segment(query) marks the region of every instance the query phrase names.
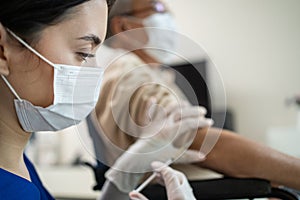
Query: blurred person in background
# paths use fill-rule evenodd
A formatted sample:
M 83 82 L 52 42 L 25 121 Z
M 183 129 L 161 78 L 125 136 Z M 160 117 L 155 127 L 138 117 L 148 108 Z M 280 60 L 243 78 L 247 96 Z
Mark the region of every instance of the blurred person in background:
M 106 70 L 102 86 L 102 92 L 94 112 L 88 118 L 89 131 L 94 141 L 97 156 L 105 160 L 105 164 L 113 166 L 106 174 L 107 181 L 104 186 L 105 191 L 110 191 L 126 198 L 127 193 L 138 185 L 143 177 L 143 173 L 130 173 L 119 170 L 125 166 L 130 167 L 130 163 L 138 164 L 141 169 L 149 167 L 151 162 L 157 159 L 156 154 L 151 158 L 138 161 L 137 157 L 126 152 L 124 153 L 110 151 L 105 156 L 98 146 L 114 145 L 125 151 L 132 149 L 131 153 L 141 153 L 146 147 L 139 135 L 135 135 L 125 130 L 131 130 L 132 121 L 141 126 L 147 125 L 142 119 L 149 111 L 144 109 L 150 98 L 154 98 L 154 104 L 166 109 L 173 105 L 176 111 L 176 104 L 182 112 L 196 108 L 186 103 L 186 98 L 169 75 L 161 70 L 160 66 L 168 62 L 164 53 L 156 53 L 146 48 L 139 48 L 132 51 L 133 47 L 136 43 L 140 44 L 157 43 L 163 50 L 172 51 L 174 41 L 172 35 L 167 36 L 147 29 L 137 32 L 142 35 L 131 34 L 130 30 L 152 27 L 162 29 L 174 30 L 175 24 L 173 17 L 163 1 L 155 0 L 118 0 L 112 9 L 108 19 L 107 44 L 112 54 L 122 55 L 112 62 Z M 200 150 L 206 136 L 219 138 L 213 149 L 206 156 L 204 160 L 196 156 L 185 161 L 187 165 L 191 162 L 198 167 L 208 168 L 223 174 L 235 177 L 246 177 L 267 179 L 273 183 L 299 189 L 300 185 L 296 177 L 300 177 L 300 160 L 250 140 L 233 132 L 210 127 L 211 123 L 207 118 L 197 130 L 195 137 L 186 153 L 192 153 Z M 205 113 L 202 109 L 198 116 L 205 120 Z M 103 138 L 107 139 L 104 145 L 98 145 Z M 185 129 L 186 133 L 192 132 L 194 127 Z M 174 152 L 165 152 L 167 156 L 172 157 L 172 153 L 177 154 Z M 165 156 L 162 151 L 161 157 Z

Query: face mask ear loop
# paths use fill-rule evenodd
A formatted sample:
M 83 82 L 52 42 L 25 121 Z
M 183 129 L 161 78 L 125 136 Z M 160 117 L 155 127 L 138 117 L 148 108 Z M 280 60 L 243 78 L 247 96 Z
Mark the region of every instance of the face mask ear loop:
M 11 85 L 3 75 L 1 75 L 2 78 L 11 91 L 16 97 L 18 100 L 22 102 L 23 101 L 16 92 Z
M 51 66 L 58 69 L 62 69 L 60 67 L 55 65 L 50 61 L 47 59 L 34 49 L 28 44 L 18 36 L 10 30 L 7 28 L 6 30 L 16 39 L 23 45 L 36 55 L 41 59 L 47 63 Z

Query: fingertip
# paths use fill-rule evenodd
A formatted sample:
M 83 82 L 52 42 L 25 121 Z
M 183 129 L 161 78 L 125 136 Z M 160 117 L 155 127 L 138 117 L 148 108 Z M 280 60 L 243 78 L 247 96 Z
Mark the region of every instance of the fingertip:
M 160 169 L 161 168 L 164 166 L 164 163 L 158 161 L 154 161 L 151 163 L 151 167 L 154 169 L 152 170 L 159 171 Z
M 133 200 L 149 200 L 147 198 L 140 193 L 135 190 L 134 190 L 130 192 L 129 195 L 130 199 Z
M 134 190 L 130 192 L 129 195 L 129 196 L 132 200 L 137 199 L 138 195 L 138 192 Z
M 204 161 L 206 159 L 206 155 L 200 151 L 199 150 L 198 155 L 200 161 Z
M 136 195 L 138 193 L 136 192 L 138 191 L 134 190 L 130 192 L 129 191 L 129 195 L 130 197 Z
M 197 126 L 197 128 L 202 127 L 200 128 L 209 127 L 213 126 L 214 122 L 212 119 L 209 119 L 205 118 L 203 119 L 202 119 L 197 122 L 196 122 L 195 126 Z
M 201 114 L 206 115 L 207 113 L 207 109 L 205 107 L 201 107 L 199 108 L 201 113 Z
M 207 122 L 209 126 L 212 126 L 214 124 L 214 120 L 212 119 L 207 119 Z

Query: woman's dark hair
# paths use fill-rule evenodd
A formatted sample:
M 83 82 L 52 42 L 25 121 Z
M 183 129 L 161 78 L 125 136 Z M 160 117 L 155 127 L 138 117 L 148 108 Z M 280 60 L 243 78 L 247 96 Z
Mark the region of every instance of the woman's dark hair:
M 8 28 L 20 36 L 27 40 L 32 41 L 35 36 L 47 26 L 54 25 L 60 22 L 67 14 L 74 7 L 91 0 L 0 0 L 0 21 L 4 27 Z M 107 0 L 109 6 L 113 4 L 114 0 Z
M 107 0 L 108 7 L 109 11 L 110 11 L 116 0 Z

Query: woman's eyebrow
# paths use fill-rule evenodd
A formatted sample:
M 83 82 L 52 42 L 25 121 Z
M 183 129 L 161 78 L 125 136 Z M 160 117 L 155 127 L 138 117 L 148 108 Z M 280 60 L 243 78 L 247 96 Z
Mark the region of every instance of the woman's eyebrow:
M 80 40 L 83 40 L 92 42 L 95 46 L 99 45 L 102 41 L 99 37 L 93 34 L 91 34 L 81 37 L 77 38 Z

